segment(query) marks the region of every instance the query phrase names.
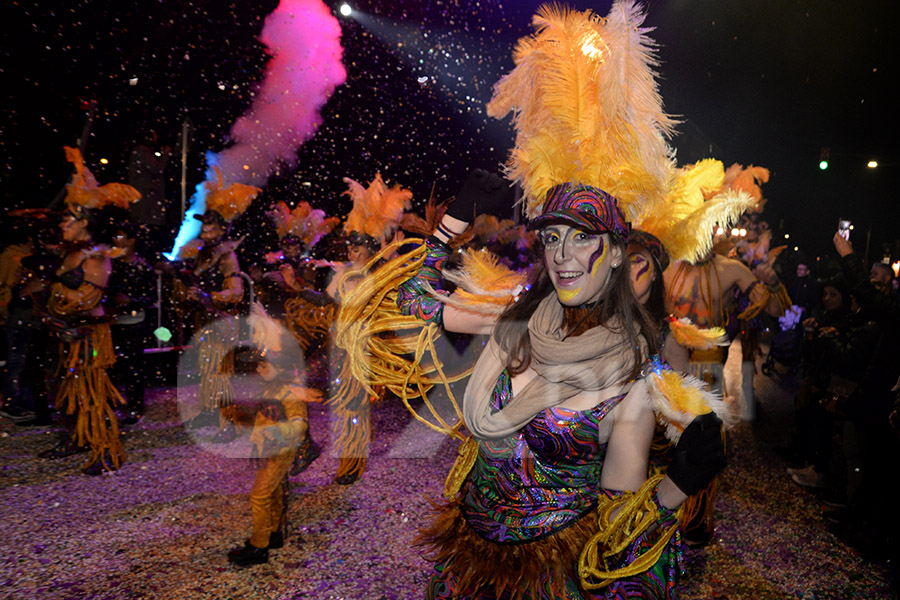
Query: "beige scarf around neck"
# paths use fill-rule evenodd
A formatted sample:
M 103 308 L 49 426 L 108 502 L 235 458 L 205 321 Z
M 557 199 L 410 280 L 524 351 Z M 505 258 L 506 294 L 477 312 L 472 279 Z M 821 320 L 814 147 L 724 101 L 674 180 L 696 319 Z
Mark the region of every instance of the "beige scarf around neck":
M 584 391 L 610 390 L 609 396 L 626 391 L 627 378 L 634 365 L 633 356 L 621 318 L 615 316 L 606 324 L 595 327 L 578 336 L 566 338 L 562 327 L 564 309 L 554 292 L 543 299 L 529 321 L 528 330 L 532 351 L 531 369 L 537 374 L 502 410 L 492 413 L 491 398 L 497 380 L 507 363 L 507 357 L 492 336 L 475 366 L 464 395 L 463 410 L 466 426 L 477 439 L 500 439 L 517 431 L 543 410 L 558 405 Z M 646 342 L 639 336 L 642 354 L 646 356 Z

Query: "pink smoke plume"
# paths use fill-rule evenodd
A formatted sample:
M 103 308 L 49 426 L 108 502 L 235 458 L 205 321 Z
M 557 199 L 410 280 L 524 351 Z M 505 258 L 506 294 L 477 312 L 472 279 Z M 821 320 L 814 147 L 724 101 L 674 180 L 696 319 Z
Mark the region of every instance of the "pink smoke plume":
M 346 72 L 343 66 L 340 25 L 322 0 L 281 0 L 278 6 L 266 19 L 260 39 L 267 47 L 271 56 L 262 82 L 248 111 L 233 124 L 229 137 L 232 144 L 220 153 L 207 153 L 207 164 L 220 167 L 226 187 L 234 182 L 263 186 L 277 167 L 283 164 L 293 167 L 296 163 L 298 148 L 313 136 L 321 122 L 320 110 L 338 86 L 346 81 Z M 201 183 L 197 188 L 172 251 L 168 256 L 175 259 L 180 247 L 199 233 L 199 222 L 192 218 L 194 214 L 202 214 L 205 209 L 205 186 Z M 208 179 L 215 176 L 210 169 L 207 174 Z
M 249 111 L 235 122 L 229 135 L 234 144 L 217 155 L 216 163 L 222 171 L 226 184 L 237 182 L 262 186 L 279 163 L 295 164 L 297 149 L 314 134 L 321 122 L 320 110 L 336 88 L 346 80 L 346 73 L 341 61 L 340 25 L 322 0 L 281 0 L 278 7 L 266 19 L 260 39 L 268 48 L 272 56 L 267 66 L 265 77 Z

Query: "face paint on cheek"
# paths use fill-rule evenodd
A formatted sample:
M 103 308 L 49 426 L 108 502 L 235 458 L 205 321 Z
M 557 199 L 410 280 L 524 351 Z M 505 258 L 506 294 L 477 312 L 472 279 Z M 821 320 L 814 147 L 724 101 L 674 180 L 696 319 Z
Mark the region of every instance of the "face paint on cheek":
M 599 237 L 599 246 L 596 252 L 589 258 L 589 265 L 590 273 L 592 277 L 596 274 L 597 270 L 604 260 L 607 253 L 607 248 L 603 238 Z
M 650 271 L 649 270 L 649 263 L 645 261 L 637 273 L 635 279 L 635 283 L 641 283 L 645 278 L 649 276 Z

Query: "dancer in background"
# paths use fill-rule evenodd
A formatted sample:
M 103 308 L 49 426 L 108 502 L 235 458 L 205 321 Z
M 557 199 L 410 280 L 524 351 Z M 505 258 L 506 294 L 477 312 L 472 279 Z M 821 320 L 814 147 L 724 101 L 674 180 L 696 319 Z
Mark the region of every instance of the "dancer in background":
M 113 378 L 118 388 L 123 391 L 127 401 L 126 413 L 121 421 L 122 426 L 134 424 L 142 417 L 144 410 L 144 396 L 148 375 L 143 351 L 152 343 L 153 317 L 148 313 L 155 301 L 157 276 L 150 264 L 137 252 L 138 237 L 138 226 L 130 221 L 126 213 L 121 215 L 114 227 L 111 255 L 113 268 L 110 279 L 107 306 L 112 322 L 111 326 L 114 346 L 119 359 L 113 370 Z
M 765 311 L 774 316 L 780 316 L 791 303 L 771 266 L 762 263 L 755 274 L 739 261 L 726 258 L 713 251 L 713 232 L 716 227 L 728 227 L 744 212 L 757 204 L 757 199 L 742 186 L 727 184 L 725 172 L 721 163 L 712 159 L 706 159 L 678 170 L 669 193 L 671 197 L 641 223 L 641 227 L 661 239 L 675 260 L 664 273 L 668 312 L 678 319 L 686 317 L 699 327 L 726 329 L 730 321 L 729 310 L 736 290 L 748 297 L 746 309 L 738 315 L 738 319 L 750 319 Z M 704 381 L 717 393 L 725 393 L 723 370 L 727 354 L 727 345 L 712 345 L 706 348 L 690 350 L 689 373 Z M 696 519 L 684 528 L 684 541 L 691 545 L 705 545 L 710 540 L 714 526 L 715 481 L 692 500 L 688 509 L 697 514 Z
M 396 184 L 389 188 L 378 173 L 367 188 L 351 179 L 344 178 L 349 188 L 346 193 L 353 201 L 353 208 L 343 224 L 343 232 L 348 235 L 347 262 L 336 266 L 334 275 L 325 292 L 339 305 L 337 319 L 342 320 L 341 312 L 346 310 L 346 295 L 363 283 L 369 272 L 375 265 L 372 258 L 397 231 L 405 210 L 411 207 L 412 192 Z M 373 388 L 369 382 L 353 376 L 343 352 L 338 352 L 332 360 L 332 366 L 341 365 L 336 381 L 338 388 L 332 391 L 328 402 L 332 410 L 332 428 L 335 452 L 341 460 L 334 481 L 342 486 L 354 483 L 365 471 L 371 434 L 371 405 L 383 398 L 383 389 Z
M 240 268 L 235 250 L 241 241 L 228 240 L 228 234 L 232 220 L 244 212 L 259 192 L 259 188 L 237 183 L 224 187 L 220 170 L 214 166 L 218 179 L 207 181 L 206 210 L 203 215 L 194 215 L 202 224 L 199 237 L 182 247 L 179 257 L 184 262 L 178 276 L 176 294 L 187 302 L 188 308 L 193 311 L 197 328 L 194 336 L 198 341 L 198 366 L 200 373 L 199 399 L 201 410 L 190 422 L 192 429 L 215 423 L 220 428 L 213 441 L 224 442 L 233 440 L 235 436 L 233 399 L 234 394 L 230 379 L 234 372 L 233 349 L 238 336 L 236 316 L 240 313 L 245 294 Z
M 61 343 L 58 371 L 61 375 L 56 400 L 56 408 L 65 412 L 68 436 L 55 447 L 40 454 L 46 458 L 61 458 L 88 448 L 90 455 L 82 470 L 90 476 L 118 469 L 125 456 L 119 436 L 118 420 L 114 411 L 115 404 L 124 404 L 124 400 L 106 373 L 116 360 L 108 321 L 103 303 L 112 269 L 110 258 L 93 242 L 93 234 L 100 228 L 98 210 L 110 205 L 126 208 L 141 197 L 137 191 L 124 184 L 98 185 L 77 149 L 66 147 L 66 158 L 75 165 L 76 173 L 67 187 L 66 210 L 60 225 L 64 247 L 61 266 L 57 269 L 46 305 L 46 316 Z
M 283 547 L 285 539 L 286 491 L 288 471 L 300 447 L 310 445 L 307 402 L 322 402 L 322 393 L 302 386 L 301 375 L 297 371 L 297 365 L 302 364 L 301 351 L 289 332 L 267 314 L 260 304 L 254 304 L 249 318 L 253 339 L 258 351 L 257 372 L 266 384 L 256 410 L 250 440 L 254 445 L 253 453 L 259 465 L 250 494 L 253 525 L 251 536 L 243 545 L 228 552 L 228 558 L 232 563 L 243 566 L 268 562 L 269 550 Z

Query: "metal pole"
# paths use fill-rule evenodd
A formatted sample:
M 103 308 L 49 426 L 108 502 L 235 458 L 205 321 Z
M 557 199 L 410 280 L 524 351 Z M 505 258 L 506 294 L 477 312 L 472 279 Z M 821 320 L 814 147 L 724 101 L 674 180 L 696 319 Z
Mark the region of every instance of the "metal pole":
M 157 332 L 162 326 L 162 273 L 157 273 Z M 153 335 L 156 339 L 157 348 L 162 348 L 162 341 L 158 335 Z
M 184 120 L 182 131 L 182 148 L 181 157 L 182 161 L 181 170 L 181 220 L 183 223 L 186 212 L 187 192 L 186 182 L 187 166 L 187 139 L 189 126 L 187 118 Z

